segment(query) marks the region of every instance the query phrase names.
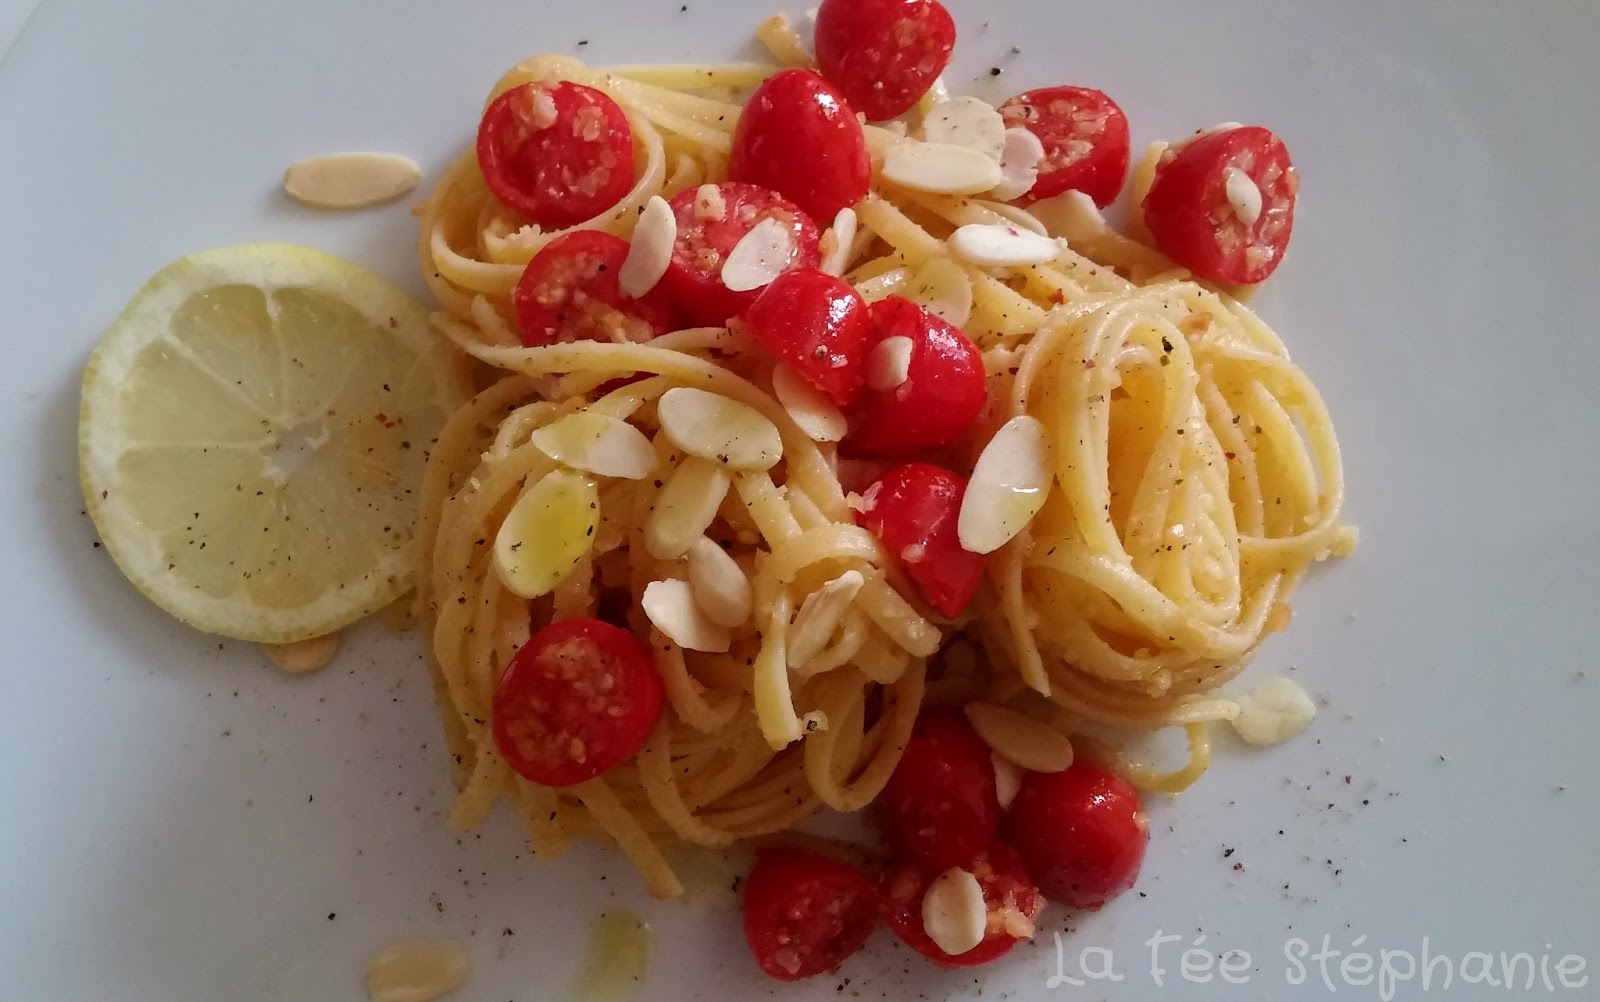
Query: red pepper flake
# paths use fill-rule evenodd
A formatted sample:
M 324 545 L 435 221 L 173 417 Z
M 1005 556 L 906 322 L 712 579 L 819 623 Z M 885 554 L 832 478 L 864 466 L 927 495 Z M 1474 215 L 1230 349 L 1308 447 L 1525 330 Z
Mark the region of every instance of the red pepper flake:
M 385 428 L 393 428 L 397 422 L 389 417 L 383 412 L 378 412 L 375 416 L 376 421 Z
M 1087 370 L 1093 370 L 1096 366 L 1096 362 L 1093 358 L 1084 360 L 1084 368 Z
M 1057 305 L 1064 304 L 1065 300 L 1064 291 L 1059 289 L 1052 292 L 1049 298 L 1050 302 Z
M 1225 460 L 1231 461 L 1236 458 L 1236 454 L 1232 452 L 1225 452 Z

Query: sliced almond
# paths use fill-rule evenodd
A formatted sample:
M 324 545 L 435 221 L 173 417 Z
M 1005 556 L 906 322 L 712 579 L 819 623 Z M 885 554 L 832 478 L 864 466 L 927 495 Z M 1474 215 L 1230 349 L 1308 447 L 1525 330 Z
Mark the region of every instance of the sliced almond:
M 744 471 L 763 471 L 776 464 L 782 456 L 782 439 L 775 425 L 755 409 L 726 397 L 692 387 L 676 387 L 665 392 L 658 401 L 657 410 L 661 428 L 674 445 L 690 455 L 718 462 L 732 469 Z
M 1166 153 L 1174 155 L 1192 143 L 1202 138 L 1244 127 L 1241 123 L 1229 121 L 1206 128 L 1200 129 L 1169 145 Z
M 726 203 L 718 185 L 714 183 L 705 183 L 697 188 L 694 203 L 694 214 L 696 219 L 707 221 L 720 221 L 726 217 Z
M 789 664 L 793 667 L 803 666 L 824 649 L 838 627 L 841 620 L 865 582 L 863 575 L 857 570 L 847 570 L 806 597 L 796 614 L 788 635 L 787 652 Z
M 848 423 L 843 413 L 830 397 L 818 390 L 786 364 L 779 363 L 774 369 L 772 379 L 774 395 L 798 427 L 812 440 L 820 442 L 836 442 L 841 440 L 848 430 Z
M 676 645 L 685 649 L 713 653 L 726 652 L 732 644 L 728 629 L 711 620 L 695 602 L 689 584 L 675 578 L 648 583 L 642 595 L 641 606 L 652 625 Z
M 922 919 L 925 932 L 944 953 L 950 956 L 958 956 L 971 950 L 981 943 L 986 933 L 988 912 L 981 885 L 972 873 L 956 866 L 936 877 L 924 895 L 922 906 Z
M 285 171 L 283 186 L 286 193 L 303 204 L 323 209 L 338 210 L 364 208 L 394 199 L 412 190 L 421 181 L 422 171 L 409 157 L 393 154 L 358 152 L 334 154 L 302 160 L 292 165 Z
M 749 291 L 765 287 L 788 267 L 796 249 L 793 236 L 789 227 L 775 218 L 768 217 L 761 220 L 740 238 L 725 258 L 721 273 L 722 282 L 731 292 Z
M 990 190 L 1003 179 L 998 161 L 983 153 L 964 146 L 903 140 L 896 143 L 886 151 L 882 172 L 884 178 L 904 188 L 934 193 L 957 194 L 974 194 Z
M 532 432 L 529 440 L 545 454 L 568 467 L 601 476 L 637 480 L 648 476 L 657 464 L 657 455 L 648 438 L 630 423 L 611 416 L 593 411 L 582 411 L 565 416 Z
M 689 547 L 687 565 L 688 580 L 696 605 L 715 623 L 732 629 L 749 621 L 753 606 L 752 589 L 748 577 L 726 550 L 708 537 L 702 536 Z
M 1002 181 L 989 193 L 991 198 L 1001 201 L 1010 201 L 1023 195 L 1032 189 L 1037 180 L 1038 166 L 1045 154 L 1041 141 L 1032 131 L 1022 128 L 1005 129 L 1000 159 Z
M 1224 192 L 1237 218 L 1248 227 L 1254 225 L 1259 218 L 1263 207 L 1261 190 L 1254 180 L 1240 168 L 1229 166 L 1224 173 Z
M 909 375 L 909 368 L 914 351 L 914 342 L 908 336 L 896 335 L 884 339 L 874 346 L 866 360 L 865 376 L 868 387 L 876 391 L 885 392 L 895 389 L 905 383 Z
M 399 942 L 370 957 L 366 964 L 367 991 L 372 1002 L 432 1002 L 459 987 L 465 980 L 468 970 L 468 960 L 464 949 L 454 940 L 415 940 Z
M 621 293 L 631 298 L 639 298 L 655 288 L 669 267 L 677 235 L 676 217 L 668 203 L 657 194 L 648 200 L 639 216 L 630 240 L 629 251 L 618 272 L 618 282 Z
M 496 534 L 493 553 L 494 568 L 504 587 L 522 598 L 536 598 L 551 591 L 591 549 L 599 517 L 598 489 L 588 476 L 556 469 L 527 489 L 510 510 Z
M 283 644 L 263 644 L 263 648 L 270 659 L 281 669 L 290 673 L 304 673 L 322 668 L 330 662 L 339 648 L 341 636 L 339 631 L 300 641 Z
M 903 292 L 906 297 L 918 303 L 953 326 L 964 327 L 970 319 L 973 305 L 972 283 L 963 269 L 951 258 L 940 256 L 928 259 L 913 275 Z
M 1240 737 L 1249 744 L 1262 746 L 1276 744 L 1298 735 L 1308 727 L 1316 715 L 1316 704 L 1296 682 L 1283 676 L 1265 680 L 1249 693 L 1237 699 L 1239 713 L 1230 723 Z
M 853 209 L 847 206 L 839 210 L 834 219 L 831 228 L 825 236 L 831 238 L 832 244 L 825 255 L 820 269 L 831 275 L 842 275 L 849 263 L 850 256 L 858 226 L 858 218 Z
M 1047 430 L 1041 421 L 1029 415 L 1018 415 L 1002 425 L 982 451 L 973 469 L 958 517 L 958 537 L 964 549 L 979 554 L 988 554 L 1000 548 L 1021 532 L 1045 503 L 1051 479 L 1051 445 Z
M 965 714 L 980 738 L 996 753 L 1026 770 L 1044 773 L 1063 772 L 1072 765 L 1074 755 L 1071 740 L 1058 731 L 1013 710 L 986 702 L 974 702 L 966 705 Z
M 683 461 L 667 479 L 646 522 L 645 541 L 648 552 L 658 560 L 675 560 L 684 557 L 696 539 L 701 538 L 716 516 L 731 483 L 729 473 L 715 462 L 692 457 Z
M 1055 240 L 1012 225 L 988 224 L 969 224 L 957 228 L 947 241 L 954 257 L 974 264 L 988 266 L 1017 266 L 1044 263 L 1054 259 L 1062 252 Z
M 1090 197 L 1081 191 L 1070 190 L 1059 195 L 1039 201 L 1028 207 L 1028 211 L 1043 224 L 1047 231 L 1053 235 L 1065 239 L 1074 246 L 1080 246 L 1106 236 L 1109 230 L 1106 219 Z
M 1008 809 L 1019 791 L 1024 774 L 1020 767 L 997 753 L 991 752 L 991 762 L 995 776 L 997 799 L 1003 811 Z
M 1000 161 L 1006 140 L 1006 127 L 1003 117 L 993 106 L 977 97 L 962 96 L 939 101 L 924 115 L 923 132 L 926 142 L 944 144 L 969 148 L 995 161 Z

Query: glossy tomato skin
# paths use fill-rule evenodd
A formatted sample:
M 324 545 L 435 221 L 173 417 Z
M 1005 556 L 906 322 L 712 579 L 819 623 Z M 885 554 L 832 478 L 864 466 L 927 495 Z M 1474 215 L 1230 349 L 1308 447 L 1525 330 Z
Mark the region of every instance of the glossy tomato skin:
M 480 122 L 476 148 L 481 172 L 496 198 L 546 228 L 567 227 L 598 215 L 621 200 L 634 184 L 634 140 L 624 111 L 606 93 L 577 83 L 536 81 L 507 90 L 488 105 Z
M 976 966 L 990 962 L 1009 952 L 1020 941 L 1033 937 L 1035 922 L 1045 903 L 1021 859 L 1008 845 L 995 841 L 962 867 L 975 875 L 983 892 L 988 912 L 985 938 L 971 950 L 958 955 L 946 954 L 928 935 L 922 921 L 922 901 L 930 885 L 942 872 L 907 863 L 888 872 L 881 883 L 885 922 L 908 945 L 943 968 L 951 969 Z
M 953 866 L 966 866 L 994 840 L 1002 820 L 991 753 L 962 714 L 944 709 L 927 709 L 917 716 L 907 747 L 878 800 L 878 818 L 896 860 L 939 873 Z
M 1034 187 L 1019 201 L 1025 203 L 1074 190 L 1082 191 L 1103 209 L 1117 198 L 1126 179 L 1131 156 L 1129 124 L 1123 110 L 1107 95 L 1096 89 L 1071 86 L 1057 86 L 1025 92 L 1007 100 L 998 108 L 1008 128 L 1025 128 L 1037 135 L 1045 151 Z
M 891 296 L 871 305 L 874 333 L 868 351 L 890 337 L 908 337 L 913 349 L 906 380 L 894 389 L 880 390 L 865 388 L 850 415 L 851 432 L 844 442 L 846 451 L 854 455 L 905 457 L 952 443 L 971 426 L 983 408 L 986 397 L 986 381 L 982 357 L 976 346 L 959 330 L 936 315 L 903 297 Z
M 880 907 L 877 889 L 871 881 L 848 866 L 818 854 L 794 848 L 774 848 L 763 851 L 744 885 L 742 907 L 745 938 L 759 966 L 768 975 L 782 981 L 799 981 L 833 969 L 858 950 L 878 925 Z
M 720 326 L 752 304 L 763 288 L 735 292 L 725 287 L 720 274 L 728 253 L 754 227 L 768 218 L 783 224 L 793 241 L 794 249 L 788 268 L 816 268 L 820 262 L 818 225 L 794 203 L 768 188 L 741 182 L 724 182 L 710 186 L 716 189 L 719 201 L 709 211 L 698 208 L 699 188 L 686 189 L 668 202 L 677 220 L 677 237 L 665 282 L 679 309 L 694 326 Z
M 498 682 L 492 701 L 492 730 L 498 751 L 515 772 L 532 782 L 559 788 L 593 779 L 633 756 L 642 746 L 663 710 L 666 694 L 649 649 L 627 631 L 595 619 L 579 618 L 556 621 L 536 633 L 517 651 Z
M 1263 127 L 1247 126 L 1205 134 L 1169 149 L 1159 163 L 1144 205 L 1146 222 L 1159 247 L 1178 263 L 1204 278 L 1236 284 L 1256 284 L 1269 277 L 1281 261 L 1291 238 L 1299 181 L 1287 149 L 1277 136 Z M 1261 193 L 1261 212 L 1252 224 L 1243 222 L 1227 197 L 1226 186 L 1229 168 L 1244 172 Z
M 950 14 L 938 0 L 824 0 L 817 10 L 814 41 L 818 64 L 823 74 L 841 90 L 853 107 L 874 122 L 893 118 L 909 110 L 948 66 L 956 39 L 956 27 Z
M 580 340 L 614 341 L 644 341 L 677 327 L 673 306 L 664 290 L 658 286 L 636 300 L 623 295 L 617 277 L 630 248 L 627 242 L 611 234 L 592 230 L 576 230 L 554 238 L 532 258 L 511 294 L 521 342 L 528 347 Z
M 787 271 L 770 283 L 740 318 L 745 328 L 778 358 L 843 407 L 851 403 L 860 392 L 863 384 L 863 361 L 872 326 L 867 304 L 847 281 L 812 268 Z
M 866 195 L 870 181 L 871 165 L 863 130 L 847 100 L 815 71 L 791 68 L 773 75 L 756 88 L 746 103 L 734 130 L 728 170 L 730 179 L 760 185 L 787 197 L 815 221 L 830 222 L 841 208 L 852 206 Z
M 959 542 L 958 517 L 967 482 L 959 475 L 930 463 L 909 463 L 884 472 L 863 494 L 865 509 L 857 513 L 857 522 L 880 538 L 891 555 L 913 581 L 926 601 L 946 617 L 955 618 L 969 604 L 983 578 L 984 558 L 963 548 Z
M 1148 845 L 1148 825 L 1137 793 L 1123 779 L 1093 765 L 1079 761 L 1060 774 L 1028 773 L 1008 812 L 1001 835 L 1018 851 L 1045 896 L 1070 907 L 1094 911 L 1134 885 Z

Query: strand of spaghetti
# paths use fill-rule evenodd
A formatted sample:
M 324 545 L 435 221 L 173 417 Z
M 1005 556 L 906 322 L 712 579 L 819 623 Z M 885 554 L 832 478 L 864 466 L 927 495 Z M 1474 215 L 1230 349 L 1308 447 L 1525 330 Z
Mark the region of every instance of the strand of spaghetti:
M 478 746 L 475 763 L 469 780 L 461 789 L 451 808 L 446 821 L 450 828 L 457 832 L 471 829 L 481 823 L 504 787 L 510 775 L 510 769 L 490 742 Z
M 1019 536 L 1008 543 L 991 558 L 991 577 L 996 581 L 1001 597 L 1001 606 L 1010 625 L 1018 658 L 1017 666 L 1023 680 L 1031 689 L 1048 696 L 1050 683 L 1033 636 L 1037 624 L 1032 620 L 1036 614 L 1027 608 L 1023 579 L 1024 558 L 1032 542 L 1030 535 L 1025 529 Z
M 763 536 L 775 547 L 800 536 L 801 530 L 788 504 L 768 473 L 744 473 L 734 478 L 733 485 Z
M 650 804 L 676 835 L 687 841 L 711 848 L 722 848 L 734 842 L 734 833 L 707 824 L 696 818 L 682 799 L 674 778 L 674 768 L 671 756 L 672 743 L 669 725 L 663 720 L 658 723 L 637 756 L 642 784 Z
M 703 733 L 715 732 L 725 727 L 742 706 L 737 694 L 717 700 L 715 706 L 697 690 L 696 683 L 689 676 L 682 648 L 671 642 L 657 630 L 652 629 L 650 635 L 651 643 L 656 653 L 656 666 L 665 686 L 673 710 L 683 722 Z
M 659 899 L 673 898 L 683 894 L 683 886 L 656 844 L 640 823 L 637 817 L 623 805 L 602 776 L 570 788 L 597 822 L 607 831 L 640 872 L 651 895 Z
M 568 846 L 567 834 L 560 821 L 559 798 L 554 790 L 517 777 L 514 786 L 514 806 L 530 831 L 530 846 L 537 857 L 544 859 L 556 858 L 564 855 Z
M 738 89 L 752 89 L 780 68 L 770 64 L 751 62 L 682 65 L 664 64 L 621 65 L 608 67 L 607 73 L 673 90 L 695 90 L 711 87 Z
M 788 67 L 810 67 L 815 64 L 811 54 L 800 37 L 792 28 L 787 15 L 780 13 L 767 18 L 758 25 L 755 32 L 758 39 L 768 50 L 781 66 Z
M 945 253 L 945 245 L 908 217 L 890 201 L 876 192 L 870 192 L 854 207 L 859 223 L 878 235 L 900 255 L 904 265 L 918 265 L 927 259 Z
M 823 803 L 840 812 L 849 813 L 862 809 L 877 798 L 899 761 L 909 739 L 924 693 L 924 663 L 918 660 L 885 695 L 889 702 L 880 720 L 883 731 L 872 757 L 863 766 L 851 756 L 851 766 L 845 771 L 856 775 L 847 785 L 837 778 L 835 756 L 839 749 L 831 731 L 820 731 L 807 737 L 805 747 L 805 769 L 808 782 Z M 846 677 L 837 681 L 830 679 L 827 692 L 820 697 L 820 707 L 831 719 L 845 720 L 854 710 L 855 705 L 865 703 L 865 684 Z
M 766 615 L 766 627 L 762 632 L 762 644 L 753 667 L 753 690 L 756 715 L 767 743 L 776 750 L 797 741 L 802 733 L 802 726 L 794 708 L 788 673 L 786 648 L 788 625 L 793 612 L 791 600 L 780 590 L 772 599 Z

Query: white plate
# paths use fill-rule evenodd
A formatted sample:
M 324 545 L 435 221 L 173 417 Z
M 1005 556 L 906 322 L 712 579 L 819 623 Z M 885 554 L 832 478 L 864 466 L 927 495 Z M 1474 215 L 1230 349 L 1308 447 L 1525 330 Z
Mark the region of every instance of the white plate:
M 1477 971 L 1468 951 L 1547 953 L 1600 963 L 1600 788 L 1593 780 L 1600 684 L 1593 639 L 1600 588 L 1596 280 L 1600 5 L 1580 1 L 1287 4 L 1274 0 L 957 2 L 959 81 L 999 66 L 998 91 L 1066 81 L 1106 88 L 1128 109 L 1138 143 L 1227 119 L 1269 123 L 1285 136 L 1305 177 L 1293 254 L 1258 306 L 1325 391 L 1343 438 L 1361 549 L 1304 588 L 1292 629 L 1263 652 L 1257 673 L 1292 668 L 1327 703 L 1311 734 L 1273 752 L 1230 751 L 1190 794 L 1154 807 L 1155 836 L 1138 894 L 1072 924 L 1061 974 L 1074 975 L 1083 948 L 1109 950 L 1122 980 L 1078 992 L 1059 980 L 1051 934 L 981 974 L 983 997 L 1154 999 L 1379 998 L 1359 965 L 1287 986 L 1286 942 L 1430 952 Z M 396 936 L 460 936 L 474 958 L 465 1000 L 566 998 L 594 912 L 632 904 L 656 926 L 646 999 L 673 1001 L 766 993 L 739 939 L 737 914 L 643 902 L 635 876 L 608 853 L 581 850 L 563 864 L 532 865 L 508 817 L 460 840 L 441 827 L 450 787 L 416 639 L 364 635 L 324 674 L 292 679 L 266 667 L 257 649 L 193 635 L 137 597 L 98 549 L 76 492 L 75 421 L 80 363 L 123 301 L 162 263 L 203 246 L 288 239 L 347 255 L 421 292 L 405 206 L 342 217 L 289 206 L 276 188 L 284 165 L 307 154 L 357 148 L 410 152 L 434 176 L 472 134 L 485 88 L 514 60 L 545 49 L 579 52 L 594 62 L 730 58 L 766 9 L 734 0 L 608 2 L 379 0 L 166 0 L 158 4 L 46 0 L 0 67 L 0 331 L 0 449 L 13 463 L 0 500 L 7 536 L 0 716 L 0 995 L 9 1000 L 358 1000 L 366 954 Z M 868 955 L 779 998 L 977 997 L 975 976 L 934 972 L 880 934 Z M 1203 933 L 1200 952 L 1249 951 L 1248 985 L 1185 983 L 1178 954 Z M 1167 988 L 1153 986 L 1148 940 L 1159 930 L 1184 937 L 1159 952 Z

